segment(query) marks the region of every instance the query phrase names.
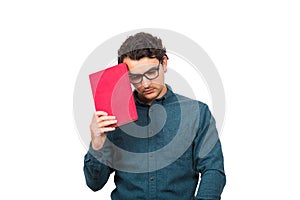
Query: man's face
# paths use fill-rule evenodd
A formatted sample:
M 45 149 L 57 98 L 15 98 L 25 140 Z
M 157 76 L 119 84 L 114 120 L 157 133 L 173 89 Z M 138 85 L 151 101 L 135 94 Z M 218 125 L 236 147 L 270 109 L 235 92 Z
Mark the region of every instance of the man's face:
M 155 99 L 160 98 L 166 93 L 167 89 L 164 82 L 164 73 L 166 72 L 167 68 L 167 58 L 164 58 L 161 64 L 158 59 L 145 57 L 139 60 L 133 60 L 127 57 L 122 60 L 126 63 L 129 69 L 129 73 L 134 76 L 136 77 L 136 75 L 141 77 L 141 74 L 149 75 L 150 79 L 152 79 L 153 80 L 150 80 L 144 76 L 142 76 L 141 82 L 137 83 L 133 83 L 134 86 L 138 93 L 138 98 L 148 104 L 151 104 Z M 154 74 L 158 71 L 154 71 L 158 68 L 159 68 L 157 77 L 153 79 L 151 78 L 153 78 L 152 74 Z

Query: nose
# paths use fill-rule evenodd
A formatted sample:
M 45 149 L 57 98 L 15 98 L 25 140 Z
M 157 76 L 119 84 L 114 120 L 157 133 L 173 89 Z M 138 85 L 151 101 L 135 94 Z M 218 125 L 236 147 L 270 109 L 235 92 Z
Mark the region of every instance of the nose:
M 150 83 L 150 79 L 149 81 L 145 76 L 143 76 L 142 83 L 143 87 L 148 87 Z

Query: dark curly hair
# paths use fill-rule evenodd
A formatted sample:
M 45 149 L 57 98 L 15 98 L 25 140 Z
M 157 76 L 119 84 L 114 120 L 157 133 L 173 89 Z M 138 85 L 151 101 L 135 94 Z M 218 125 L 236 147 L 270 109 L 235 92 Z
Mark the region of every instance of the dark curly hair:
M 157 58 L 161 63 L 163 57 L 165 56 L 167 57 L 166 53 L 166 49 L 162 44 L 162 40 L 159 38 L 152 35 L 148 33 L 143 32 L 139 32 L 134 35 L 127 38 L 121 46 L 118 51 L 118 63 L 122 63 L 125 57 L 129 57 L 129 58 L 134 60 L 138 60 L 145 57 L 153 58 Z

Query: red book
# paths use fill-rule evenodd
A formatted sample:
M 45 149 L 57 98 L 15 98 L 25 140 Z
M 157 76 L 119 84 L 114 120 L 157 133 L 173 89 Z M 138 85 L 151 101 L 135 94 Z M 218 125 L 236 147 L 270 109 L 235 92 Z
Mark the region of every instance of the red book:
M 117 122 L 116 126 L 120 126 L 129 123 L 138 119 L 135 103 L 128 74 L 128 69 L 126 63 L 122 63 L 115 66 L 107 68 L 103 70 L 90 74 L 89 77 L 91 87 L 95 106 L 96 111 L 104 111 L 111 115 L 116 116 Z

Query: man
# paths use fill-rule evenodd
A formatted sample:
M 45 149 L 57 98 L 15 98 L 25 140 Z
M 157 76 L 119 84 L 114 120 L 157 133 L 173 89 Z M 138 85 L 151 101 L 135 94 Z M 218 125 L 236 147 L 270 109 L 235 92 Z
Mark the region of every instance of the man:
M 113 200 L 155 199 L 160 200 L 188 200 L 192 199 L 211 200 L 219 200 L 226 181 L 223 163 L 223 155 L 214 120 L 207 105 L 201 102 L 173 93 L 171 87 L 164 82 L 164 74 L 167 70 L 168 57 L 160 39 L 147 33 L 141 32 L 126 39 L 118 51 L 118 62 L 127 64 L 131 83 L 135 86 L 134 96 L 139 119 L 133 123 L 116 128 L 111 126 L 117 122 L 116 116 L 109 116 L 103 111 L 95 111 L 90 127 L 91 137 L 91 145 L 84 161 L 84 171 L 87 185 L 94 191 L 100 190 L 106 183 L 111 173 L 115 172 L 115 181 L 116 187 L 110 195 Z M 201 173 L 201 181 L 196 192 L 199 177 Z

